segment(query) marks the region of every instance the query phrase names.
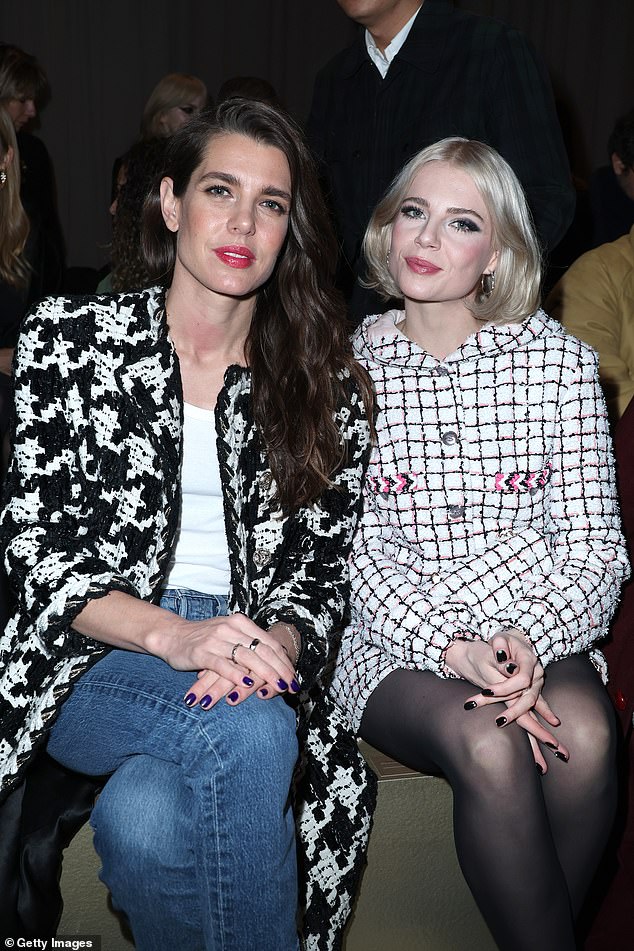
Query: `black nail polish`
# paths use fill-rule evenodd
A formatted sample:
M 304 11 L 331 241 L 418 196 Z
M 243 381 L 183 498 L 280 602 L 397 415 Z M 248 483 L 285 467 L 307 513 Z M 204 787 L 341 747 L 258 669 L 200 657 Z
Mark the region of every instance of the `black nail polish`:
M 556 758 L 557 758 L 562 761 L 567 763 L 569 759 L 570 758 L 561 752 L 562 751 L 556 750 L 554 754 Z
M 535 763 L 536 768 L 539 774 L 541 775 L 545 774 L 544 773 L 543 767 L 539 763 Z
M 206 709 L 212 702 L 212 698 L 210 695 L 206 694 L 201 700 L 200 702 L 200 706 L 204 709 Z
M 486 688 L 481 691 L 482 696 L 489 697 L 494 697 L 495 695 L 493 690 Z
M 232 702 L 236 702 L 239 698 L 239 695 L 237 691 L 233 691 L 228 695 L 228 699 L 232 701 Z
M 496 651 L 496 658 L 499 663 L 503 663 L 507 661 L 508 657 L 505 651 L 501 649 L 500 649 Z
M 503 727 L 507 722 L 507 718 L 503 716 L 501 716 L 497 718 L 495 722 L 498 727 Z
M 249 677 L 244 675 L 243 680 L 243 684 L 248 687 L 252 687 L 254 685 L 254 681 Z
M 546 746 L 550 749 L 554 751 L 558 749 L 557 745 L 551 742 L 547 741 L 545 741 L 544 745 Z
M 288 689 L 288 685 L 282 678 L 278 679 L 276 683 L 280 690 L 284 691 Z
M 471 710 L 476 708 L 477 707 L 477 703 L 475 701 L 471 700 L 464 703 L 464 709 L 467 710 Z
M 189 706 L 191 706 L 195 703 L 196 699 L 196 697 L 194 693 L 189 693 L 184 699 L 185 704 Z
M 292 679 L 294 680 L 291 680 L 290 685 L 291 689 L 295 692 L 299 692 L 300 690 L 300 685 L 296 679 Z
M 517 669 L 517 665 L 513 663 L 510 663 L 506 665 L 506 670 L 509 674 L 513 674 L 516 669 Z

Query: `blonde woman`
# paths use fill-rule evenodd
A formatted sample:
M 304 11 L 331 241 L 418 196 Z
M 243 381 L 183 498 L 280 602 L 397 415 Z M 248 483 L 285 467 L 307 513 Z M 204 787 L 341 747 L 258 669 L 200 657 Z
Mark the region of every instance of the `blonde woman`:
M 615 723 L 609 699 L 595 668 L 606 665 L 594 647 L 607 630 L 628 565 L 621 532 L 605 406 L 598 383 L 596 354 L 539 309 L 540 256 L 524 194 L 511 168 L 493 149 L 479 142 L 451 137 L 424 149 L 405 166 L 375 211 L 364 239 L 370 286 L 403 301 L 403 308 L 367 318 L 353 339 L 356 355 L 374 381 L 378 403 L 377 440 L 367 474 L 364 512 L 351 554 L 351 622 L 344 633 L 333 690 L 351 728 L 379 749 L 416 769 L 446 776 L 453 788 L 456 850 L 466 878 L 500 951 L 574 951 L 574 920 L 602 852 L 612 822 L 615 800 Z
M 141 124 L 141 139 L 170 136 L 193 116 L 205 109 L 208 103 L 207 89 L 203 81 L 193 75 L 181 73 L 169 73 L 156 84 L 145 105 Z

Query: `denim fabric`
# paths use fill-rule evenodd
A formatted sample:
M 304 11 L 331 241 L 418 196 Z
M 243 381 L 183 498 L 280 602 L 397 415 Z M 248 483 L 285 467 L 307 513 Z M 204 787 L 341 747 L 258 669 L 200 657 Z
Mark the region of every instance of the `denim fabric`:
M 182 699 L 196 676 L 191 672 L 178 672 L 154 656 L 113 649 L 79 679 L 49 735 L 48 752 L 63 765 L 91 775 L 111 774 L 91 815 L 95 845 L 103 865 L 100 876 L 110 889 L 115 907 L 127 915 L 138 950 L 147 951 L 162 949 L 218 951 L 295 951 L 298 946 L 295 923 L 297 898 L 294 828 L 288 793 L 297 754 L 294 713 L 281 697 L 265 701 L 253 696 L 235 707 L 222 701 L 209 710 L 187 707 Z M 166 591 L 160 605 L 190 620 L 227 613 L 226 598 L 179 590 Z

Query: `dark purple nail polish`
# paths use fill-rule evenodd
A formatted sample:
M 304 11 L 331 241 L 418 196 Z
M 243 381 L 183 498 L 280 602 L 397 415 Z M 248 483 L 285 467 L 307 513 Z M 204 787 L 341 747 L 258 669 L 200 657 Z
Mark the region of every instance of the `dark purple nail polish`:
M 290 686 L 293 692 L 298 692 L 301 690 L 300 685 L 296 679 L 292 679 L 290 683 Z
M 499 663 L 504 663 L 508 659 L 507 655 L 505 651 L 501 649 L 500 649 L 496 651 L 496 658 Z
M 495 695 L 493 690 L 486 688 L 481 691 L 482 696 L 489 697 L 494 697 Z
M 194 693 L 189 693 L 184 699 L 185 704 L 189 706 L 191 706 L 195 703 L 196 699 L 196 697 Z
M 210 695 L 206 694 L 201 700 L 199 705 L 205 709 L 212 703 L 212 698 Z
M 509 674 L 513 674 L 516 669 L 517 669 L 517 665 L 513 663 L 510 663 L 506 665 L 506 670 Z
M 284 691 L 288 689 L 288 684 L 281 678 L 276 681 L 276 683 L 280 690 Z
M 233 691 L 228 695 L 228 699 L 233 702 L 235 702 L 239 699 L 239 695 L 237 691 Z
M 495 722 L 498 727 L 503 727 L 507 722 L 507 718 L 503 716 L 499 716 L 501 717 L 496 718 Z
M 556 758 L 557 758 L 562 761 L 567 763 L 569 759 L 570 758 L 561 752 L 562 751 L 556 750 L 554 754 Z
M 540 775 L 543 775 L 544 773 L 543 767 L 539 763 L 535 763 L 536 768 Z
M 254 681 L 249 677 L 244 675 L 243 680 L 243 684 L 248 687 L 252 687 L 254 685 Z
M 264 698 L 264 697 L 268 696 L 268 690 L 265 688 L 263 688 L 258 691 L 260 697 Z
M 464 709 L 467 710 L 471 710 L 476 708 L 477 707 L 477 703 L 475 701 L 471 700 L 464 703 Z

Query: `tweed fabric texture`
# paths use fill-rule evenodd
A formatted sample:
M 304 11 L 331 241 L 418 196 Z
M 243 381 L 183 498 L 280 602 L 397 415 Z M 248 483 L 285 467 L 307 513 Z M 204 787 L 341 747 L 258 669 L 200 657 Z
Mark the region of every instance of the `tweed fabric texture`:
M 182 397 L 178 362 L 165 326 L 162 294 L 157 288 L 135 294 L 44 301 L 27 317 L 19 343 L 16 372 L 17 426 L 0 527 L 5 564 L 19 604 L 0 642 L 0 768 L 3 785 L 8 786 L 31 755 L 75 679 L 108 648 L 72 631 L 71 622 L 87 601 L 119 589 L 146 600 L 157 600 L 178 525 L 182 419 Z M 244 612 L 263 627 L 281 619 L 298 625 L 304 645 L 298 671 L 308 688 L 325 663 L 345 609 L 348 587 L 346 559 L 360 508 L 360 488 L 369 445 L 369 429 L 359 394 L 353 386 L 337 414 L 346 460 L 319 501 L 284 519 L 272 502 L 274 486 L 250 411 L 250 371 L 230 366 L 217 404 L 216 423 L 232 574 L 230 610 Z
M 426 353 L 398 330 L 403 312 L 367 318 L 355 336 L 355 351 L 375 382 L 378 402 L 378 444 L 372 454 L 365 491 L 365 508 L 351 557 L 352 617 L 344 635 L 332 690 L 353 729 L 357 729 L 368 697 L 385 675 L 399 668 L 428 669 L 443 677 L 453 675 L 444 662 L 445 651 L 455 638 L 489 638 L 505 625 L 520 628 L 528 635 L 543 666 L 571 654 L 588 650 L 606 634 L 628 566 L 620 524 L 610 440 L 595 353 L 541 311 L 520 323 L 484 327 L 441 362 Z M 604 668 L 597 651 L 593 659 Z

